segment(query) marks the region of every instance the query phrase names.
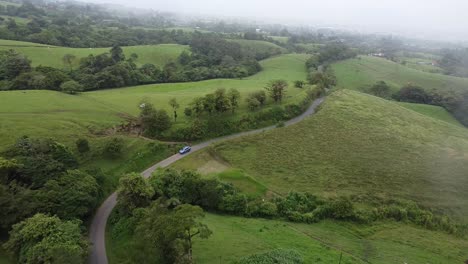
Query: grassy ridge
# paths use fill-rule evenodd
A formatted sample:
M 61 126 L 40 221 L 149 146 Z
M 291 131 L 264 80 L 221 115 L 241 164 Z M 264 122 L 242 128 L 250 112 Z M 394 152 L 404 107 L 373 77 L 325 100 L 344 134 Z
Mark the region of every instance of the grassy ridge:
M 457 120 L 445 109 L 441 107 L 437 106 L 411 103 L 399 102 L 399 105 L 417 112 L 424 115 L 453 124 L 462 127 L 464 126 Z
M 79 59 L 87 56 L 91 54 L 96 55 L 108 52 L 110 48 L 77 48 L 57 47 L 27 42 L 4 40 L 0 40 L 0 50 L 4 50 L 13 49 L 27 56 L 32 61 L 32 65 L 35 66 L 41 65 L 59 68 L 64 68 L 67 66 L 63 64 L 62 59 L 65 54 L 70 54 L 75 55 L 77 59 L 74 66 L 78 66 L 79 62 Z M 138 56 L 136 63 L 140 65 L 147 63 L 151 63 L 162 67 L 169 61 L 175 61 L 182 51 L 188 50 L 188 46 L 186 46 L 175 44 L 160 44 L 162 45 L 131 46 L 127 47 L 123 47 L 124 53 L 128 57 L 133 53 L 137 54 Z
M 82 96 L 101 102 L 105 105 L 112 105 L 116 108 L 131 114 L 137 114 L 138 110 L 137 105 L 143 99 L 150 101 L 158 108 L 162 108 L 170 112 L 171 108 L 168 104 L 169 99 L 176 97 L 180 105 L 178 122 L 181 123 L 187 121 L 182 111 L 195 97 L 202 96 L 219 88 L 235 88 L 239 90 L 242 96 L 240 108 L 237 113 L 241 114 L 247 111 L 245 100 L 246 95 L 251 92 L 262 89 L 270 80 L 281 78 L 290 81 L 290 87 L 287 91 L 287 95 L 283 104 L 298 102 L 305 96 L 305 91 L 301 89 L 293 88 L 292 81 L 305 78 L 306 72 L 304 64 L 307 56 L 300 54 L 287 54 L 262 61 L 263 70 L 257 74 L 242 80 L 230 79 L 219 79 L 197 82 L 147 85 L 117 89 L 97 91 L 86 93 Z
M 422 87 L 427 90 L 437 90 L 445 93 L 466 91 L 468 86 L 468 78 L 463 78 L 450 76 L 439 74 L 435 74 L 412 69 L 385 59 L 375 57 L 363 56 L 359 58 L 345 60 L 332 65 L 338 80 L 337 87 L 341 88 L 357 90 L 362 90 L 367 88 L 379 81 L 384 81 L 396 90 L 406 84 L 411 83 Z
M 341 195 L 377 196 L 388 199 L 400 198 L 414 200 L 426 206 L 443 211 L 466 221 L 468 213 L 468 194 L 464 191 L 468 188 L 467 169 L 468 137 L 464 128 L 425 116 L 380 98 L 346 90 L 341 90 L 330 95 L 320 111 L 315 115 L 296 125 L 257 135 L 243 138 L 216 145 L 213 150 L 220 158 L 228 162 L 233 168 L 240 169 L 271 190 L 278 193 L 286 193 L 291 190 L 308 191 L 326 197 Z M 187 158 L 186 163 L 197 163 L 197 154 Z

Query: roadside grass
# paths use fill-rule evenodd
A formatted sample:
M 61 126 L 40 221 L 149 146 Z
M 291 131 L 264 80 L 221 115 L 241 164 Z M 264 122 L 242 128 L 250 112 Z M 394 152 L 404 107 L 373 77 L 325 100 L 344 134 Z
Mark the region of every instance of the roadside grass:
M 465 128 L 419 114 L 390 101 L 348 90 L 340 90 L 333 93 L 328 97 L 318 113 L 293 126 L 273 130 L 261 134 L 243 137 L 214 145 L 211 150 L 234 169 L 239 169 L 273 192 L 285 194 L 292 190 L 299 191 L 307 191 L 323 197 L 350 195 L 367 199 L 383 198 L 388 199 L 404 199 L 416 201 L 422 205 L 448 214 L 461 221 L 467 221 L 468 209 L 468 195 L 465 191 L 468 187 L 467 168 L 468 138 Z M 188 165 L 207 149 L 186 158 L 184 162 Z
M 435 90 L 442 92 L 446 94 L 453 93 L 457 94 L 466 90 L 468 86 L 468 78 L 463 78 L 439 74 L 425 72 L 407 67 L 385 59 L 367 56 L 359 56 L 358 58 L 350 59 L 333 64 L 332 66 L 337 78 L 337 87 L 342 88 L 362 91 L 370 87 L 378 81 L 384 81 L 392 87 L 395 91 L 409 83 L 420 86 L 428 91 Z
M 33 66 L 43 65 L 58 68 L 67 68 L 68 66 L 63 63 L 62 59 L 65 54 L 71 54 L 77 57 L 74 63 L 73 67 L 79 67 L 79 59 L 86 57 L 91 54 L 96 55 L 109 52 L 110 48 L 77 48 L 59 47 L 27 42 L 4 40 L 0 40 L 0 50 L 6 50 L 13 49 L 27 56 L 32 62 Z M 135 61 L 137 65 L 142 65 L 147 63 L 151 63 L 162 67 L 167 63 L 171 61 L 176 61 L 178 56 L 185 50 L 189 50 L 188 46 L 173 44 L 162 44 L 158 45 L 146 45 L 122 47 L 123 51 L 127 58 L 133 53 L 138 54 L 138 59 Z
M 457 126 L 463 127 L 463 125 L 457 120 L 445 109 L 441 107 L 437 106 L 422 104 L 408 103 L 402 102 L 398 102 L 399 105 L 417 112 L 424 115 L 435 118 L 436 119 L 444 121 Z
M 260 61 L 264 69 L 257 74 L 241 80 L 237 79 L 218 79 L 196 82 L 180 83 L 158 84 L 147 85 L 107 90 L 103 90 L 84 93 L 83 96 L 94 100 L 104 105 L 108 105 L 135 116 L 139 110 L 137 106 L 143 99 L 152 103 L 159 109 L 165 109 L 168 113 L 172 113 L 172 110 L 168 103 L 171 98 L 176 98 L 180 106 L 176 126 L 186 123 L 189 119 L 183 114 L 183 110 L 191 103 L 194 98 L 203 96 L 214 91 L 219 88 L 224 88 L 228 89 L 233 88 L 238 89 L 241 94 L 240 106 L 234 118 L 249 112 L 245 99 L 249 93 L 259 90 L 263 90 L 266 85 L 270 80 L 277 79 L 286 79 L 289 83 L 289 87 L 286 92 L 286 96 L 281 104 L 299 103 L 306 96 L 305 89 L 294 88 L 292 82 L 295 80 L 304 80 L 306 75 L 305 62 L 307 56 L 303 54 L 287 54 Z M 269 98 L 267 108 L 275 106 Z M 225 118 L 232 118 L 231 113 Z

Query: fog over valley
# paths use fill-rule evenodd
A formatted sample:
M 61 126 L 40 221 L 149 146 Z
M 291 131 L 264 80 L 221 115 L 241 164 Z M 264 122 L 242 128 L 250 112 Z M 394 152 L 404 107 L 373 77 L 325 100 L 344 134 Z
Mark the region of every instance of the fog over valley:
M 322 27 L 334 27 L 369 33 L 382 33 L 399 34 L 409 37 L 424 38 L 434 40 L 467 41 L 468 37 L 465 33 L 468 26 L 468 18 L 465 14 L 468 10 L 468 1 L 456 0 L 439 1 L 435 0 L 416 0 L 412 1 L 400 0 L 385 0 L 381 1 L 363 0 L 350 1 L 342 0 L 318 1 L 305 1 L 297 0 L 285 1 L 275 0 L 271 1 L 265 0 L 245 0 L 227 1 L 205 0 L 196 1 L 180 0 L 167 1 L 161 0 L 87 0 L 91 2 L 119 4 L 126 6 L 144 8 L 203 16 L 212 15 L 247 18 L 260 21 L 293 24 L 299 24 Z

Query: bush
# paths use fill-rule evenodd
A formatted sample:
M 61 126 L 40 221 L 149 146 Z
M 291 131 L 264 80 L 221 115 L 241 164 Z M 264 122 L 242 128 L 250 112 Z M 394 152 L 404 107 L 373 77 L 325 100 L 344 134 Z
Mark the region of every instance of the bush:
M 118 138 L 112 138 L 111 140 L 107 141 L 103 149 L 103 155 L 109 158 L 110 158 L 114 159 L 119 157 L 122 155 L 122 151 L 124 143 L 122 139 Z
M 278 212 L 276 204 L 267 201 L 255 200 L 257 201 L 250 202 L 248 205 L 246 215 L 250 216 L 259 217 L 266 217 L 268 218 L 276 216 Z
M 71 80 L 72 81 L 67 81 L 61 84 L 60 87 L 61 91 L 65 93 L 72 94 L 76 94 L 82 92 L 84 89 L 84 87 L 79 83 L 75 81 Z
M 264 253 L 256 254 L 251 255 L 243 258 L 235 262 L 235 264 L 270 264 L 274 263 L 289 264 L 299 264 L 304 263 L 301 255 L 297 252 L 293 250 L 277 249 L 272 251 Z
M 247 201 L 248 201 L 247 197 L 245 194 L 235 193 L 236 194 L 232 194 L 224 196 L 220 205 L 219 209 L 224 212 L 231 213 L 237 215 L 242 215 L 246 214 L 247 205 Z
M 77 149 L 80 153 L 84 153 L 89 151 L 90 150 L 89 143 L 87 139 L 86 139 L 81 138 L 76 141 L 76 145 Z

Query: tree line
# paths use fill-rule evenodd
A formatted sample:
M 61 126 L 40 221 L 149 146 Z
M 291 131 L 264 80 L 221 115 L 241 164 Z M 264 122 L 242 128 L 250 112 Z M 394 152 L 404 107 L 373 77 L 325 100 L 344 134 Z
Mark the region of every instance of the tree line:
M 280 219 L 294 222 L 307 223 L 315 223 L 325 219 L 332 219 L 362 223 L 370 223 L 383 220 L 390 220 L 413 223 L 428 229 L 444 231 L 451 234 L 464 235 L 468 231 L 468 227 L 459 225 L 446 216 L 440 215 L 420 207 L 413 202 L 405 201 L 380 201 L 370 208 L 357 207 L 351 197 L 341 197 L 326 199 L 311 194 L 292 191 L 284 195 L 277 195 L 270 199 L 255 197 L 246 194 L 232 185 L 214 178 L 203 178 L 199 173 L 192 171 L 180 171 L 172 169 L 164 169 L 156 172 L 147 180 L 136 174 L 130 174 L 121 178 L 118 191 L 117 214 L 113 217 L 114 225 L 111 236 L 118 237 L 124 235 L 131 238 L 135 248 L 127 254 L 128 261 L 137 261 L 142 255 L 140 249 L 145 251 L 144 257 L 150 256 L 155 259 L 161 260 L 160 263 L 183 263 L 179 259 L 191 260 L 191 251 L 193 243 L 189 234 L 196 234 L 207 239 L 211 233 L 208 227 L 202 224 L 199 219 L 203 216 L 202 209 L 211 212 L 248 217 L 258 217 L 270 219 Z M 190 213 L 186 214 L 196 219 L 184 228 L 178 226 L 176 219 L 163 217 L 167 214 L 175 215 L 182 207 Z M 177 239 L 185 246 L 178 250 L 175 246 Z M 185 230 L 184 235 L 177 236 L 167 235 L 181 233 Z M 174 225 L 165 222 L 169 220 L 176 221 Z M 144 249 L 137 245 L 145 245 Z M 134 250 L 139 253 L 133 255 Z M 168 240 L 163 242 L 163 238 Z
M 29 59 L 23 55 L 13 50 L 0 51 L 0 81 L 4 90 L 45 89 L 62 91 L 73 94 L 83 91 L 120 87 L 143 84 L 197 81 L 215 78 L 242 78 L 254 74 L 261 70 L 260 64 L 249 53 L 245 53 L 238 43 L 230 42 L 215 36 L 210 36 L 199 34 L 191 44 L 191 53 L 187 52 L 180 54 L 177 62 L 169 62 L 161 68 L 153 64 L 145 64 L 139 67 L 135 64 L 139 55 L 133 54 L 127 59 L 121 47 L 117 46 L 112 47 L 108 53 L 93 55 L 80 59 L 78 68 L 74 69 L 73 67 L 77 59 L 74 55 L 66 54 L 63 58 L 63 62 L 67 69 L 63 70 L 45 66 L 32 67 Z
M 409 83 L 400 88 L 397 92 L 394 92 L 390 86 L 383 81 L 379 81 L 366 90 L 369 93 L 386 99 L 390 99 L 403 102 L 426 104 L 440 106 L 444 108 L 449 112 L 461 123 L 466 126 L 468 126 L 468 93 L 464 92 L 457 94 L 447 94 L 436 91 L 427 91 L 423 88 L 415 84 Z

